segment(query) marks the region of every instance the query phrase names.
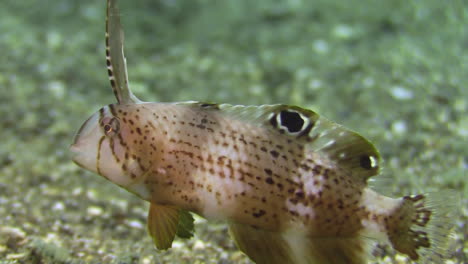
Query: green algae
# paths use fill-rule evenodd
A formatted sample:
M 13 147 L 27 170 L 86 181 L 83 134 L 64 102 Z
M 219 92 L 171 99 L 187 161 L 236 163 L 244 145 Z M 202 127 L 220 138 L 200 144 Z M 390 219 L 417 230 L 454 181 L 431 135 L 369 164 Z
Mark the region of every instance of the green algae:
M 361 133 L 376 143 L 385 160 L 384 176 L 389 179 L 391 192 L 394 196 L 419 192 L 433 192 L 450 188 L 461 200 L 455 219 L 457 224 L 449 258 L 450 263 L 468 262 L 467 222 L 468 212 L 468 187 L 466 181 L 468 162 L 468 81 L 467 30 L 467 8 L 462 1 L 317 1 L 292 0 L 224 1 L 161 1 L 139 0 L 120 2 L 125 33 L 130 82 L 139 98 L 154 101 L 172 101 L 195 100 L 245 104 L 288 103 L 308 107 Z M 42 4 L 29 0 L 17 1 L 7 0 L 0 3 L 0 114 L 0 222 L 0 263 L 249 263 L 246 257 L 236 251 L 224 225 L 197 220 L 195 237 L 187 241 L 177 240 L 170 251 L 156 252 L 145 229 L 147 204 L 101 178 L 86 172 L 71 163 L 67 149 L 74 134 L 86 117 L 103 105 L 115 102 L 106 77 L 104 54 L 104 2 L 85 0 L 77 2 L 49 0 Z M 386 248 L 376 261 L 388 263 L 408 263 L 407 259 Z

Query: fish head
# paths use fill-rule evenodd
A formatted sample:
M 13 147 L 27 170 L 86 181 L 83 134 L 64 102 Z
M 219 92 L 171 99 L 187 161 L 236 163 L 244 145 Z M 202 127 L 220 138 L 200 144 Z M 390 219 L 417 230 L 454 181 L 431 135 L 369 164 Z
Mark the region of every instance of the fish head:
M 73 143 L 70 148 L 73 161 L 78 165 L 83 168 L 98 174 L 120 186 L 136 194 L 141 197 L 146 196 L 147 191 L 138 184 L 144 174 L 144 172 L 136 161 L 132 158 L 124 139 L 129 137 L 131 129 L 130 124 L 121 121 L 117 113 L 125 105 L 114 104 L 105 106 L 88 118 L 77 132 Z

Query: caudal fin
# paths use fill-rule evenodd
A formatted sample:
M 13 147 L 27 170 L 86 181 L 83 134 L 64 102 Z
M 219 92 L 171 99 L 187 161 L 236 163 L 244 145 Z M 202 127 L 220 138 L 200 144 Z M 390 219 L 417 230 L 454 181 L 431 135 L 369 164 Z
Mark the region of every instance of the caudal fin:
M 446 192 L 441 193 L 429 194 L 422 194 L 414 196 L 405 196 L 401 205 L 393 214 L 391 219 L 395 219 L 394 222 L 387 222 L 387 235 L 394 248 L 398 251 L 409 256 L 413 260 L 423 261 L 420 263 L 441 263 L 447 253 L 448 240 L 453 226 L 453 209 L 455 204 L 453 194 Z

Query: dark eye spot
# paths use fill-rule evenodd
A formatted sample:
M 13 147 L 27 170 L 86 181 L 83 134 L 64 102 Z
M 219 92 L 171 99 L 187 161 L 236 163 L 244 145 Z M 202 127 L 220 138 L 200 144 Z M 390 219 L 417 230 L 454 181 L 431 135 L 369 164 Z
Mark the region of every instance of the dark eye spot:
M 103 127 L 102 127 L 105 134 L 107 136 L 111 137 L 120 132 L 120 123 L 118 119 L 114 117 L 111 118 L 107 117 L 102 120 Z
M 377 167 L 377 162 L 375 158 L 375 157 L 367 155 L 362 155 L 360 158 L 360 166 L 365 169 L 369 169 L 367 170 L 373 169 Z
M 293 112 L 285 110 L 280 112 L 279 117 L 280 125 L 284 127 L 291 133 L 295 133 L 300 132 L 304 124 L 304 120 L 302 116 L 297 112 Z
M 309 133 L 313 127 L 314 123 L 308 115 L 303 113 L 299 110 L 293 109 L 286 109 L 288 110 L 283 110 L 278 113 L 274 113 L 269 117 L 269 121 L 272 126 L 279 129 L 279 133 L 289 133 L 295 136 L 300 137 Z
M 104 132 L 107 133 L 111 132 L 112 128 L 109 124 L 106 124 L 104 127 Z

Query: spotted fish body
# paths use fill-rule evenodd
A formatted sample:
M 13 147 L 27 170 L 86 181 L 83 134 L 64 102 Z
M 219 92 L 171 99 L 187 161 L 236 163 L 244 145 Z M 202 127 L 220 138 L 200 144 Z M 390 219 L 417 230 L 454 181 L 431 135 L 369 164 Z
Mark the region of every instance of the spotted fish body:
M 165 103 L 145 103 L 136 98 L 129 89 L 123 49 L 123 37 L 114 1 L 108 1 L 107 52 L 109 75 L 118 103 L 105 106 L 86 121 L 79 131 L 71 148 L 75 154 L 74 161 L 82 167 L 95 172 L 151 203 L 147 226 L 157 248 L 168 249 L 176 235 L 185 238 L 191 237 L 193 221 L 189 211 L 207 218 L 227 221 L 232 235 L 239 248 L 257 263 L 363 263 L 369 254 L 369 238 L 388 242 L 397 250 L 415 260 L 423 258 L 439 262 L 442 257 L 444 241 L 442 234 L 451 226 L 443 223 L 444 212 L 427 203 L 429 199 L 426 195 L 408 196 L 396 199 L 383 196 L 366 187 L 368 179 L 379 173 L 380 155 L 373 145 L 361 136 L 309 110 L 285 105 L 239 106 L 193 102 Z

